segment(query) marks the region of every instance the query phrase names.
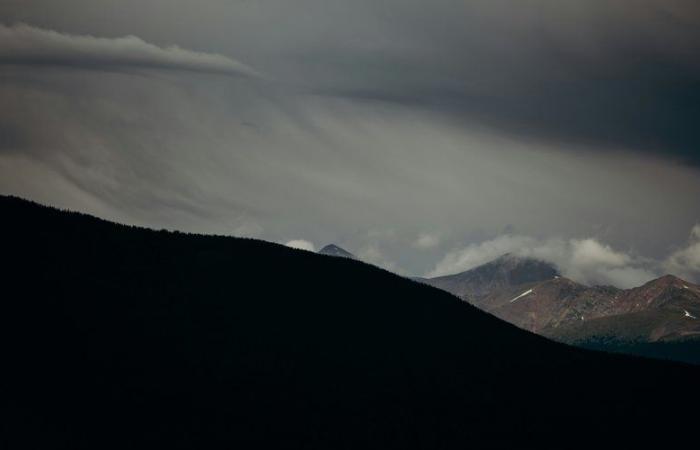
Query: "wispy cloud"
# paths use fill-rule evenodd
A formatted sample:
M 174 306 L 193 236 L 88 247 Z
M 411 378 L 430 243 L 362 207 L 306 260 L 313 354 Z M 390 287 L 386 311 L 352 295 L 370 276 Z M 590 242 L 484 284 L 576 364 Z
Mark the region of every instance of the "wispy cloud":
M 175 46 L 161 47 L 147 42 L 134 35 L 110 38 L 61 33 L 24 24 L 17 24 L 12 26 L 0 25 L 0 64 L 35 65 L 48 65 L 101 70 L 134 68 L 149 69 L 176 70 L 250 77 L 260 76 L 253 68 L 223 55 L 192 51 Z
M 307 240 L 301 239 L 295 239 L 289 241 L 284 244 L 288 247 L 313 252 L 315 251 L 315 245 L 311 242 Z
M 440 237 L 438 235 L 430 233 L 421 233 L 412 244 L 412 246 L 418 249 L 425 250 L 434 248 L 439 245 L 440 241 Z

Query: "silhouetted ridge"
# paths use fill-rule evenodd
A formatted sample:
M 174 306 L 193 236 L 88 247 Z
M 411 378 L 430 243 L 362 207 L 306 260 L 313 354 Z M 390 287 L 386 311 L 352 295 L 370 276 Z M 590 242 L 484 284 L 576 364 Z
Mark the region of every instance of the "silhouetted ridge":
M 328 258 L 260 241 L 149 230 L 124 226 L 4 197 L 0 199 L 0 241 L 4 263 L 0 317 L 3 342 L 2 442 L 5 448 L 288 448 L 340 449 L 345 448 L 496 448 L 623 446 L 678 443 L 695 424 L 695 415 L 682 412 L 700 400 L 696 387 L 699 371 L 692 367 L 585 351 L 554 343 L 500 321 L 449 294 L 346 258 Z

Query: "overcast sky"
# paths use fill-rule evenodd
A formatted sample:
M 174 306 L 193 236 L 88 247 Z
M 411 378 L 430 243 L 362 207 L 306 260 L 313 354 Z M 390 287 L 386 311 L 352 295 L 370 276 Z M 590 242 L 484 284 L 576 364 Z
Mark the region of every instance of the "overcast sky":
M 700 4 L 695 0 L 191 0 L 3 0 L 0 13 L 0 191 L 137 225 L 260 238 L 313 250 L 333 241 L 368 261 L 407 275 L 438 275 L 466 269 L 510 250 L 551 260 L 577 281 L 633 286 L 667 271 L 700 282 L 700 91 Z

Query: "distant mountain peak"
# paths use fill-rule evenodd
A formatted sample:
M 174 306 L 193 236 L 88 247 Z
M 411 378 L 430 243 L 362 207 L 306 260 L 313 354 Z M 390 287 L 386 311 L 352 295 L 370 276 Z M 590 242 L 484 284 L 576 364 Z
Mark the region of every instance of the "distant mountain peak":
M 536 263 L 549 266 L 554 267 L 554 265 L 548 262 L 538 258 L 530 256 L 521 255 L 514 253 L 509 252 L 501 255 L 487 264 L 504 263 L 512 263 L 516 264 L 529 263 Z
M 512 280 L 518 284 L 525 282 L 542 281 L 553 279 L 562 275 L 558 269 L 551 263 L 532 257 L 519 255 L 511 253 L 506 253 L 488 263 L 482 265 L 463 273 L 478 271 L 482 272 L 487 271 L 496 270 L 505 276 L 519 278 L 529 278 L 526 280 Z
M 328 244 L 318 251 L 319 254 L 327 255 L 332 256 L 350 258 L 355 259 L 354 255 L 346 250 L 334 244 Z
M 506 253 L 505 253 L 493 260 L 491 261 L 508 260 L 514 260 L 529 259 L 533 259 L 535 258 L 530 258 L 523 256 L 510 252 Z
M 677 298 L 683 298 L 689 296 L 700 300 L 700 287 L 694 284 L 672 275 L 664 275 L 664 276 L 654 279 L 639 287 L 628 290 L 636 306 L 640 304 L 647 307 L 654 305 L 657 306 L 665 304 L 670 300 Z
M 424 282 L 452 293 L 462 298 L 474 300 L 484 297 L 494 291 L 508 287 L 551 280 L 561 275 L 555 266 L 550 263 L 534 258 L 511 253 L 507 253 L 487 263 L 460 273 L 428 279 Z
M 698 286 L 673 275 L 668 274 L 652 280 L 639 287 L 631 289 L 632 291 L 641 292 L 653 292 L 660 293 L 669 290 L 680 289 L 694 291 L 698 289 Z
M 683 286 L 692 284 L 676 276 L 670 274 L 666 274 L 656 279 L 649 281 L 646 285 L 654 285 L 679 286 Z

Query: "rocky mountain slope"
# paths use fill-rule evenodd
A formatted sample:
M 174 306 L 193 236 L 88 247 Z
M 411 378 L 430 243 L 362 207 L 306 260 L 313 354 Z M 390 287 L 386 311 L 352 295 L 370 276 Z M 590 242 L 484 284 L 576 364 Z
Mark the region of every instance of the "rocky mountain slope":
M 506 254 L 493 261 L 470 270 L 456 274 L 426 279 L 416 279 L 427 284 L 447 291 L 471 303 L 477 304 L 485 297 L 492 293 L 512 287 L 552 279 L 560 274 L 552 264 L 530 258 L 524 258 L 510 254 Z
M 586 286 L 558 275 L 554 268 L 547 270 L 547 263 L 505 255 L 492 262 L 460 274 L 425 280 L 424 282 L 451 292 L 483 310 L 527 330 L 564 342 L 583 345 L 606 343 L 618 347 L 630 344 L 666 342 L 700 339 L 700 286 L 669 275 L 651 281 L 640 287 L 624 290 L 609 286 Z M 700 362 L 700 352 L 683 359 Z M 529 271 L 529 280 L 521 273 Z
M 672 276 L 668 275 L 651 281 L 640 287 L 619 292 L 612 302 L 613 308 L 605 314 L 599 314 L 579 323 L 574 323 L 566 327 L 547 327 L 542 330 L 543 334 L 569 342 L 584 342 L 592 340 L 632 341 L 649 342 L 674 341 L 700 338 L 700 286 L 688 282 Z

